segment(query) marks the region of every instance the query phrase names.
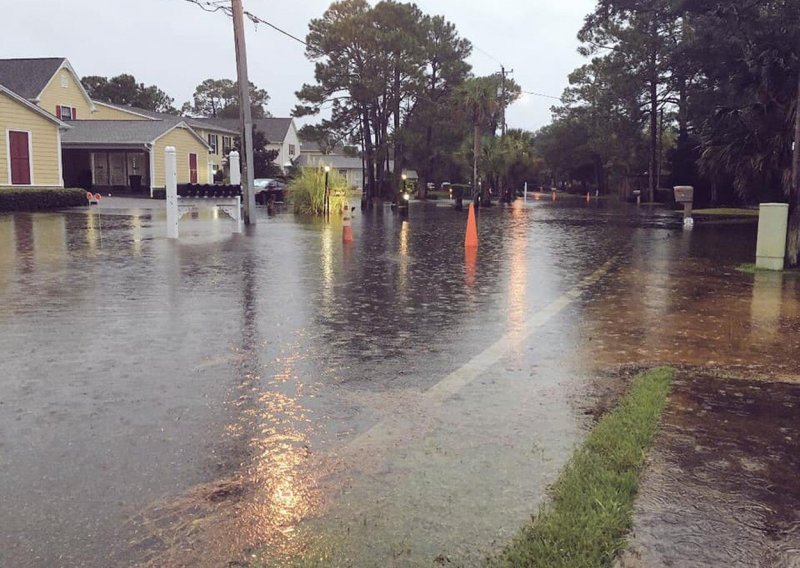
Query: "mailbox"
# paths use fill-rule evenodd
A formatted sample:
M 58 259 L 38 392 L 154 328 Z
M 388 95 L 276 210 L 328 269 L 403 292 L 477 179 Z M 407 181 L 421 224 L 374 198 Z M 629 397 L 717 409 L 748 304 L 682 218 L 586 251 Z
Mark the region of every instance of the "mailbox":
M 674 195 L 676 203 L 693 203 L 693 194 L 694 188 L 691 186 L 674 186 Z

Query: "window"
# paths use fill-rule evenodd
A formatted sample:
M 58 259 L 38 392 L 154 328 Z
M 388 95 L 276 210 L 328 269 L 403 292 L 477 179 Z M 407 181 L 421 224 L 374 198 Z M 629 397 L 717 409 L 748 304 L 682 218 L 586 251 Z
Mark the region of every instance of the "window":
M 214 154 L 218 154 L 218 135 L 214 134 L 208 134 L 208 142 L 211 147 L 210 153 Z
M 68 88 L 68 76 L 66 72 L 63 72 L 60 77 L 60 83 L 62 88 Z
M 289 144 L 289 156 L 295 156 L 295 153 L 296 149 L 294 144 Z
M 71 107 L 64 105 L 56 105 L 56 117 L 62 120 L 77 120 L 77 115 L 75 107 Z
M 223 136 L 222 139 L 222 150 L 224 155 L 225 155 L 229 154 L 232 148 L 232 137 L 228 136 Z

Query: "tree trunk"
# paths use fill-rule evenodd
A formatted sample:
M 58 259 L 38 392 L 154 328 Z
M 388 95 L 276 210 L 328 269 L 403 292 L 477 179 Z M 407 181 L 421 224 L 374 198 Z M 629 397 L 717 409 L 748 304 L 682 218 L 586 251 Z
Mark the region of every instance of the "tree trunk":
M 649 65 L 650 82 L 649 87 L 650 109 L 650 147 L 649 170 L 649 202 L 655 202 L 656 188 L 660 180 L 656 180 L 656 171 L 658 158 L 657 154 L 658 150 L 658 78 L 656 37 L 657 29 L 656 19 L 654 14 L 651 29 L 651 36 L 650 41 L 654 43 L 650 46 Z
M 375 195 L 375 161 L 374 148 L 372 140 L 372 133 L 370 124 L 368 111 L 363 111 L 363 122 L 364 144 L 366 158 L 366 169 L 367 177 L 364 181 L 366 186 L 366 206 L 371 209 Z
M 798 258 L 800 255 L 800 74 L 798 77 L 798 87 L 795 105 L 795 122 L 794 143 L 791 186 L 789 196 L 790 209 L 787 239 L 786 256 L 785 260 L 788 267 L 796 267 L 798 264 Z

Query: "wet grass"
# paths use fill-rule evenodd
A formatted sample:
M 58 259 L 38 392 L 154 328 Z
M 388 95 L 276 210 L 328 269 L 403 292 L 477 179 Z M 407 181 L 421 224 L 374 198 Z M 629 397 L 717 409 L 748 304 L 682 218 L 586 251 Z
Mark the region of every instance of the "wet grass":
M 755 263 L 745 263 L 740 265 L 736 269 L 737 271 L 748 274 L 764 273 L 785 274 L 795 275 L 800 274 L 800 268 L 786 268 L 780 271 L 758 268 Z
M 703 209 L 696 209 L 693 211 L 693 215 L 723 217 L 759 217 L 759 209 L 731 208 L 705 208 Z
M 632 508 L 637 491 L 640 471 L 657 429 L 675 371 L 671 368 L 660 367 L 638 375 L 616 409 L 600 420 L 581 447 L 577 450 L 552 489 L 552 503 L 543 507 L 540 512 L 493 564 L 504 567 L 591 568 L 609 566 L 624 547 L 626 536 L 632 525 Z

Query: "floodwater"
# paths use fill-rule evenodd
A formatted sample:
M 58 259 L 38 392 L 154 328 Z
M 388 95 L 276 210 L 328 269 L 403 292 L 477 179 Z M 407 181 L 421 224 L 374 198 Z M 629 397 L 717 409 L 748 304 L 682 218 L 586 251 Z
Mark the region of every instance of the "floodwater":
M 298 565 L 384 566 L 477 565 L 503 547 L 542 502 L 547 488 L 585 433 L 597 370 L 623 363 L 716 361 L 784 373 L 782 356 L 770 355 L 792 323 L 780 299 L 798 299 L 794 281 L 770 281 L 762 286 L 733 267 L 752 260 L 754 224 L 707 226 L 684 232 L 676 216 L 591 201 L 544 201 L 480 211 L 478 252 L 464 254 L 464 214 L 438 204 L 413 204 L 405 221 L 387 208 L 354 219 L 355 243 L 343 245 L 340 225 L 298 220 L 288 214 L 263 218 L 243 235 L 231 235 L 229 221 L 204 216 L 184 222 L 180 242 L 165 240 L 163 212 L 112 210 L 0 216 L 0 491 L 0 566 L 199 566 Z M 728 332 L 722 298 L 750 308 Z M 706 323 L 694 326 L 695 306 Z M 746 330 L 747 338 L 728 348 Z
M 689 568 L 716 566 L 773 568 L 795 568 L 800 566 L 800 422 L 800 384 L 741 380 L 733 380 L 686 369 L 676 379 L 657 443 L 649 458 L 649 464 L 635 509 L 632 543 L 621 564 L 626 567 L 677 566 Z

